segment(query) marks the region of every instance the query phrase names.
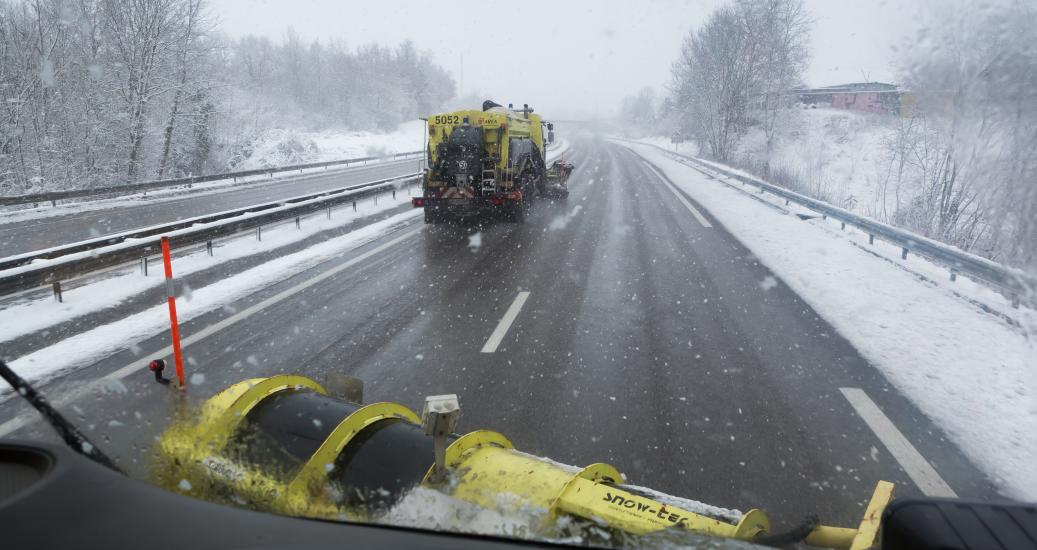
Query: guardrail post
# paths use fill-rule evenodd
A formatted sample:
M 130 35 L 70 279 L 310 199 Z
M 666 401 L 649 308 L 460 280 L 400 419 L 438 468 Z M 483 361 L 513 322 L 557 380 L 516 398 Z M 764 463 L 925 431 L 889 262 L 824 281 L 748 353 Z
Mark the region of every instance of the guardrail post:
M 355 198 L 352 202 L 352 206 L 355 213 L 357 210 L 357 204 Z
M 63 303 L 62 291 L 60 281 L 55 281 L 52 285 L 53 294 L 58 303 Z
M 327 219 L 331 220 L 331 215 L 332 209 L 330 206 L 327 209 Z
M 374 204 L 377 205 L 378 203 L 378 194 L 375 194 L 374 197 Z
M 903 249 L 902 247 L 902 252 L 901 256 L 902 260 L 906 260 L 908 255 L 908 250 L 905 246 Z
M 957 274 L 956 270 L 952 269 L 950 271 L 950 280 L 951 282 L 955 282 L 957 278 Z
M 844 230 L 845 230 L 846 227 L 846 223 L 845 222 L 841 222 L 841 229 Z
M 261 226 L 257 226 L 256 231 L 256 235 L 257 241 L 261 241 L 261 231 L 262 227 Z
M 143 256 L 140 261 L 141 271 L 144 276 L 148 276 L 148 260 L 147 256 Z
M 874 236 L 873 234 L 869 234 L 869 244 L 872 245 L 874 244 Z
M 392 191 L 392 197 L 394 201 L 396 198 L 396 191 L 394 188 Z
M 213 249 L 213 245 L 211 240 L 206 241 L 206 246 L 207 252 L 209 256 L 213 256 L 214 254 Z
M 301 228 L 300 221 L 300 217 L 296 215 L 295 222 L 297 229 L 299 229 Z
M 57 201 L 55 200 L 53 200 L 51 201 L 52 207 L 56 207 Z

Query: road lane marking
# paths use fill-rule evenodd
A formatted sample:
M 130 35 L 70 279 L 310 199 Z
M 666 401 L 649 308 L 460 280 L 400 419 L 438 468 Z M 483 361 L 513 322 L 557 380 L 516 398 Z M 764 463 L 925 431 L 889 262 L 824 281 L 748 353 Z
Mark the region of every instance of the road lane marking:
M 655 169 L 655 167 L 646 162 L 645 165 L 650 170 L 675 194 L 678 199 L 693 215 L 700 224 L 706 228 L 710 228 L 713 226 L 698 209 L 694 207 L 674 185 L 668 179 Z
M 186 347 L 250 317 L 273 305 L 297 294 L 415 235 L 424 229 L 422 227 L 403 234 L 316 276 L 238 312 L 182 339 L 182 348 Z M 55 406 L 62 406 L 77 400 L 104 383 L 122 379 L 131 374 L 146 372 L 145 358 L 170 356 L 173 349 L 171 345 L 156 351 L 141 355 L 142 359 L 125 366 L 102 377 L 63 394 L 51 404 Z M 0 424 L 0 437 L 4 437 L 38 419 L 38 412 L 31 410 Z
M 864 391 L 858 388 L 839 388 L 859 416 L 870 428 L 885 446 L 912 480 L 927 497 L 958 497 L 955 493 L 931 465 L 869 397 Z
M 521 291 L 516 297 L 481 350 L 482 353 L 494 353 L 506 334 L 510 327 L 517 317 L 523 306 L 530 294 L 530 291 Z

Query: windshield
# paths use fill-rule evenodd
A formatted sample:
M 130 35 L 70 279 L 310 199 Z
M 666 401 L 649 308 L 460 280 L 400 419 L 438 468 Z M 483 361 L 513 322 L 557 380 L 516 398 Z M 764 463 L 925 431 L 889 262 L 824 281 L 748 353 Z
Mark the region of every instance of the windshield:
M 0 357 L 29 388 L 0 388 L 0 440 L 62 441 L 30 395 L 37 390 L 75 430 L 72 449 L 167 493 L 269 515 L 575 545 L 649 547 L 801 542 L 834 548 L 875 538 L 885 506 L 918 496 L 986 501 L 1037 501 L 1037 7 L 1033 2 L 752 0 L 548 3 L 189 0 L 0 0 Z

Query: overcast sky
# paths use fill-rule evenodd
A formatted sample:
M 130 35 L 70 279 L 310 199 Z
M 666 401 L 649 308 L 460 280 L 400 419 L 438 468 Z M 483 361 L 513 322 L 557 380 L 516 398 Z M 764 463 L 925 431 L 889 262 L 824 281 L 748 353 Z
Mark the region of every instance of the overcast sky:
M 340 40 L 352 47 L 371 42 L 394 44 L 409 38 L 420 48 L 432 53 L 463 87 L 462 94 L 477 92 L 503 103 L 530 103 L 539 111 L 559 119 L 613 114 L 621 98 L 646 85 L 662 90 L 669 80 L 669 71 L 684 36 L 703 21 L 724 0 L 651 1 L 557 0 L 552 1 L 530 0 L 502 3 L 468 0 L 434 2 L 387 0 L 216 0 L 210 5 L 223 30 L 231 36 L 264 35 L 280 41 L 289 26 L 305 39 Z M 811 67 L 805 78 L 811 86 L 863 80 L 893 81 L 892 47 L 911 31 L 911 0 L 804 0 L 814 20 Z

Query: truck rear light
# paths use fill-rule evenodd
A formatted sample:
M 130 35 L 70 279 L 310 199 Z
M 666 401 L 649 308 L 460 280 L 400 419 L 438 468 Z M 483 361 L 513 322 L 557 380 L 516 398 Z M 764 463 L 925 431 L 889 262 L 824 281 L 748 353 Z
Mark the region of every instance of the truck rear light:
M 425 206 L 425 198 L 419 197 L 415 197 L 417 198 L 412 198 L 412 205 L 415 207 L 421 207 Z

